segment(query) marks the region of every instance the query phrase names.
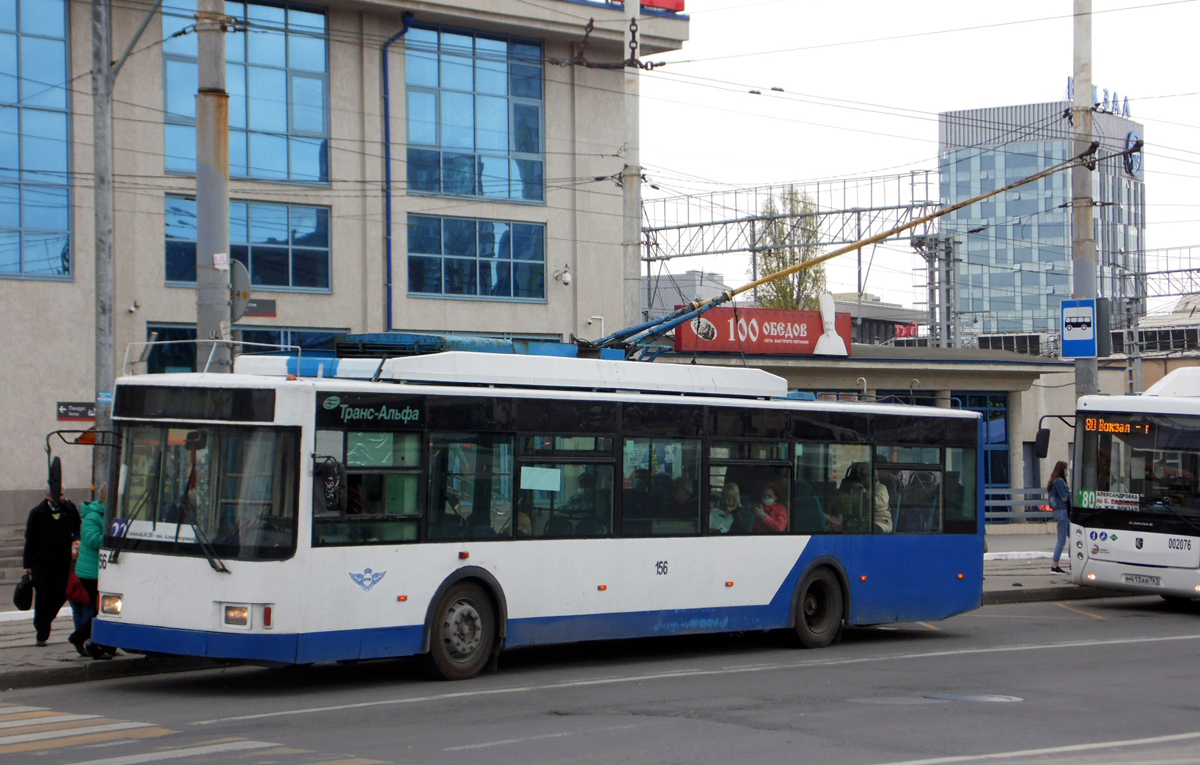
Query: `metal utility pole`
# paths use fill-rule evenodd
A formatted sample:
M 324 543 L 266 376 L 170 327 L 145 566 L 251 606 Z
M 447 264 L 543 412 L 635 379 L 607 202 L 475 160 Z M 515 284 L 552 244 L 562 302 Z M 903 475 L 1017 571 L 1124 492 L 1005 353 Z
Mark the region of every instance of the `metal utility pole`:
M 1073 299 L 1095 299 L 1097 294 L 1096 270 L 1097 260 L 1093 229 L 1093 186 L 1091 170 L 1081 163 L 1071 170 L 1072 194 L 1072 253 Z M 1074 52 L 1074 95 L 1072 108 L 1074 151 L 1075 156 L 1087 151 L 1093 140 L 1091 48 L 1092 34 L 1091 0 L 1074 0 L 1073 48 Z M 1097 363 L 1096 358 L 1076 358 L 1075 363 L 1075 384 L 1077 396 L 1099 393 Z
M 912 246 L 925 258 L 927 267 L 927 287 L 930 336 L 930 345 L 945 348 L 956 347 L 956 320 L 954 311 L 956 271 L 954 257 L 955 240 L 950 234 L 938 235 L 915 235 L 911 239 Z
M 95 308 L 94 379 L 96 398 L 95 429 L 100 432 L 111 431 L 112 394 L 115 377 L 113 315 L 115 280 L 113 258 L 114 214 L 112 120 L 112 90 L 115 74 L 112 68 L 110 0 L 92 0 L 92 54 L 94 221 L 94 296 Z M 92 485 L 97 490 L 107 481 L 110 451 L 104 448 L 94 448 Z
M 115 372 L 113 311 L 115 286 L 114 248 L 113 123 L 112 95 L 117 75 L 144 31 L 157 12 L 162 0 L 157 0 L 148 12 L 120 59 L 113 64 L 111 41 L 111 0 L 92 0 L 92 51 L 94 234 L 93 244 L 95 321 L 94 332 L 94 375 L 96 411 L 93 427 L 101 433 L 111 430 L 111 414 Z M 94 449 L 92 483 L 96 490 L 108 480 L 110 450 L 103 448 Z
M 639 81 L 640 73 L 637 60 L 637 18 L 636 13 L 631 20 L 630 57 L 622 71 L 624 76 L 625 164 L 621 174 L 623 197 L 623 229 L 622 234 L 624 275 L 623 304 L 623 319 L 626 326 L 631 326 L 640 322 L 641 311 L 640 300 L 640 274 L 642 218 L 641 205 L 641 182 L 639 120 Z
M 213 372 L 232 372 L 231 349 L 229 343 L 214 343 L 205 341 L 230 339 L 230 307 L 228 161 L 228 95 L 225 89 L 225 44 L 226 20 L 223 0 L 199 0 L 196 28 L 198 41 L 198 91 L 196 101 L 197 162 L 196 167 L 197 227 L 197 369 Z

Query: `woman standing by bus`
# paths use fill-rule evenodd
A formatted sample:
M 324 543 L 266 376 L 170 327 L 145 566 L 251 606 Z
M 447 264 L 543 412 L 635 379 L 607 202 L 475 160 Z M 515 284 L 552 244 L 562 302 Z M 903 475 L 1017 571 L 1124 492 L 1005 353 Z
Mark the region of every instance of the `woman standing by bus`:
M 1066 481 L 1068 464 L 1060 460 L 1056 464 L 1051 474 L 1047 487 L 1053 520 L 1057 523 L 1057 539 L 1053 555 L 1051 571 L 1058 574 L 1068 573 L 1060 567 L 1059 562 L 1061 554 L 1066 542 L 1069 530 L 1069 523 L 1068 510 L 1071 499 L 1071 491 Z

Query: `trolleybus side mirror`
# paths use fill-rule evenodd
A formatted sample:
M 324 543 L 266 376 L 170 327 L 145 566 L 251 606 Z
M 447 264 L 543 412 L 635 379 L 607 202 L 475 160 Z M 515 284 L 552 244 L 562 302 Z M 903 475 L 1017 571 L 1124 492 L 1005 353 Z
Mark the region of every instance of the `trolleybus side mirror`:
M 1040 459 L 1045 459 L 1048 453 L 1049 442 L 1050 438 L 1050 430 L 1047 428 L 1040 428 L 1035 435 L 1034 449 L 1036 456 Z
M 315 501 L 319 506 L 313 509 L 318 512 L 333 513 L 341 515 L 345 513 L 347 505 L 346 472 L 345 466 L 339 461 L 333 458 L 318 455 L 313 458 L 318 461 L 314 469 L 315 484 L 314 489 Z

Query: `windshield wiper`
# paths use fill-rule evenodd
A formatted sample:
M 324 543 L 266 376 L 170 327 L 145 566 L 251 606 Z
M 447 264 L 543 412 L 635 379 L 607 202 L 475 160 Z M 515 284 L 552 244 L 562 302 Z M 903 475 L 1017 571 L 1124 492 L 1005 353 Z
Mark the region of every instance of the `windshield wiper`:
M 196 541 L 204 553 L 206 558 L 213 570 L 222 573 L 231 573 L 224 563 L 217 554 L 212 544 L 194 521 L 188 521 L 187 524 L 192 530 Z M 175 543 L 179 544 L 179 531 L 183 524 L 182 522 L 177 525 Z

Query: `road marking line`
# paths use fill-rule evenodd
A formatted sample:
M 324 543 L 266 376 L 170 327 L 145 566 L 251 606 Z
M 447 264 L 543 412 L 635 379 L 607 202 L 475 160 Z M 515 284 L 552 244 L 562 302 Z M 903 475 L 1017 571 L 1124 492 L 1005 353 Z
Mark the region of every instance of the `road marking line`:
M 72 728 L 81 735 L 113 731 L 128 730 L 139 728 L 150 727 L 151 723 L 135 722 L 117 722 L 106 724 L 83 726 Z M 50 739 L 61 736 L 61 731 L 44 731 L 31 733 L 7 735 L 0 736 L 0 746 Z
M 81 726 L 78 720 L 65 720 L 61 718 L 46 718 L 30 721 L 23 721 L 29 723 L 23 726 L 5 729 L 0 736 L 0 744 L 10 737 L 40 731 L 89 730 L 96 726 L 111 723 L 120 723 L 125 721 L 109 718 L 103 718 L 93 715 L 79 716 L 92 722 L 86 726 Z M 63 715 L 62 717 L 74 717 L 76 716 Z
M 14 715 L 0 715 L 0 728 L 12 727 L 30 723 L 43 718 L 60 716 L 60 713 L 47 710 L 40 712 L 30 712 Z
M 894 761 L 883 765 L 943 765 L 951 763 L 961 763 L 1031 757 L 1091 751 L 1119 747 L 1142 746 L 1200 739 L 1200 731 L 1191 733 L 1167 735 L 1158 737 L 1083 744 L 976 755 L 958 756 L 917 760 Z
M 0 746 L 0 754 L 18 753 L 32 751 L 40 751 L 58 748 L 71 747 L 98 742 L 111 741 L 115 739 L 128 740 L 169 735 L 178 732 L 170 729 L 152 727 L 125 731 L 115 731 L 72 736 L 46 741 L 37 741 L 5 746 Z
M 1097 614 L 1095 614 L 1076 608 L 1069 606 L 1063 603 L 1055 603 L 1055 605 L 1066 610 L 1091 617 L 1100 620 L 1105 620 L 1106 618 Z
M 54 711 L 44 707 L 28 706 L 15 706 L 0 707 L 0 719 L 7 719 L 10 715 L 23 714 L 29 712 L 52 712 Z
M 916 622 L 917 624 L 922 626 L 932 631 L 942 631 L 941 628 L 929 623 L 925 622 Z
M 857 658 L 804 660 L 795 662 L 726 667 L 709 670 L 679 670 L 637 675 L 615 676 L 545 685 L 514 686 L 502 688 L 480 689 L 321 707 L 313 707 L 211 719 L 190 723 L 198 726 L 377 707 L 464 699 L 642 682 L 753 673 L 765 671 L 780 671 L 853 665 L 988 654 L 1117 646 L 1200 640 L 1200 634 L 1175 636 L 1101 640 L 1083 640 L 1058 643 L 957 649 L 919 653 L 877 655 Z
M 93 760 L 78 763 L 74 765 L 136 765 L 140 763 L 157 762 L 162 760 L 177 759 L 187 757 L 277 747 L 278 744 L 266 742 L 245 740 L 216 744 L 204 745 L 172 750 L 161 750 L 156 752 Z
M 617 730 L 624 730 L 643 726 L 643 724 L 633 725 L 612 726 L 586 730 L 572 731 L 510 739 L 500 740 L 490 742 L 452 747 L 442 750 L 448 752 L 463 751 L 481 749 L 495 746 L 516 744 L 534 741 L 552 739 L 584 734 Z
M 312 763 L 309 765 L 386 765 L 386 761 L 379 761 L 367 759 L 354 758 L 343 759 L 328 761 L 324 761 L 316 763 Z

